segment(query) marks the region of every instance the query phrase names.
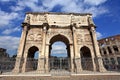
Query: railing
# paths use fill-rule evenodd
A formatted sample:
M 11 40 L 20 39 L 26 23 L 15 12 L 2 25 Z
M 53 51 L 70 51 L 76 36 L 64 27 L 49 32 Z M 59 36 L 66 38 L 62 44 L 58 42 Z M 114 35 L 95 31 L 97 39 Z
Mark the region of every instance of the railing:
M 49 61 L 50 70 L 55 69 L 55 70 L 60 69 L 69 70 L 70 68 L 70 59 L 68 58 L 50 58 Z
M 14 69 L 15 61 L 16 61 L 15 58 L 1 58 L 0 61 L 0 73 L 6 72 L 10 72 Z
M 93 70 L 93 63 L 91 58 L 82 58 L 81 61 L 82 69 L 85 70 Z
M 117 61 L 113 60 L 103 60 L 104 68 L 105 66 L 106 70 L 111 71 L 120 71 L 120 65 Z
M 27 58 L 26 67 L 26 71 L 32 71 L 37 69 L 38 59 L 31 58 Z
M 74 70 L 72 70 L 76 73 L 75 69 L 76 70 L 80 70 L 79 69 L 79 67 L 76 68 L 78 69 L 76 69 L 75 65 L 77 65 L 80 63 L 76 63 L 75 59 L 76 61 L 76 59 L 64 58 L 49 58 L 48 63 L 48 68 L 49 66 L 48 70 L 49 68 L 49 73 L 53 74 L 54 73 L 63 73 L 68 74 L 70 73 L 72 68 L 71 64 L 72 64 L 74 65 Z M 14 69 L 15 63 L 16 60 L 13 58 L 2 58 L 4 59 L 0 59 L 0 73 L 10 72 Z M 93 62 L 91 61 L 96 61 L 94 62 L 97 66 L 98 59 L 94 59 L 94 60 L 91 58 L 80 58 L 78 59 L 77 60 L 81 62 L 81 66 L 83 71 L 93 71 Z M 36 59 L 30 58 L 25 61 L 27 61 L 26 63 L 26 67 L 25 67 L 27 72 L 34 71 L 38 70 L 37 69 L 38 64 L 38 60 Z M 104 68 L 105 66 L 106 70 L 111 71 L 115 71 L 120 72 L 120 64 L 113 63 L 113 62 L 112 60 L 108 62 L 107 60 L 103 60 Z M 24 58 L 23 61 L 24 63 Z M 42 64 L 45 65 L 47 64 Z

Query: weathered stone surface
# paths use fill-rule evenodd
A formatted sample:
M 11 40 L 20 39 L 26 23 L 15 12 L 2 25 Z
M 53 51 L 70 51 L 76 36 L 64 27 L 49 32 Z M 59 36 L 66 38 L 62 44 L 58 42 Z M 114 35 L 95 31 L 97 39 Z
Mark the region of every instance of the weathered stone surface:
M 91 58 L 90 61 L 91 59 L 92 70 L 96 71 L 96 67 L 102 70 L 98 70 L 100 71 L 105 71 L 103 66 L 101 60 L 99 60 L 100 62 L 99 64 L 94 61 L 94 58 L 101 57 L 100 55 L 98 46 L 96 38 L 95 26 L 92 20 L 92 18 L 91 14 L 70 13 L 69 13 L 27 13 L 25 19 L 23 23 L 23 29 L 19 47 L 17 57 L 17 59 L 23 59 L 22 64 L 19 60 L 19 62 L 16 62 L 15 69 L 14 71 L 20 72 L 20 71 L 24 73 L 24 72 L 28 71 L 26 67 L 27 65 L 27 58 L 33 58 L 33 56 L 37 50 L 39 53 L 39 59 L 37 63 L 38 65 L 36 70 L 41 71 L 41 73 L 46 72 L 48 73 L 50 70 L 49 61 L 50 56 L 49 56 L 52 44 L 57 41 L 61 41 L 65 43 L 67 47 L 68 58 L 70 58 L 69 64 L 70 64 L 71 72 L 74 72 L 80 68 L 80 70 L 76 72 L 80 73 L 79 72 L 83 70 L 82 65 L 85 63 L 81 63 L 83 59 L 81 58 Z M 77 59 L 82 59 L 79 61 L 74 61 Z M 40 61 L 42 58 L 42 62 Z M 97 66 L 98 64 L 99 66 L 99 67 Z M 30 68 L 29 70 L 31 70 Z M 82 49 L 83 48 L 85 49 Z M 32 66 L 32 63 L 31 64 Z

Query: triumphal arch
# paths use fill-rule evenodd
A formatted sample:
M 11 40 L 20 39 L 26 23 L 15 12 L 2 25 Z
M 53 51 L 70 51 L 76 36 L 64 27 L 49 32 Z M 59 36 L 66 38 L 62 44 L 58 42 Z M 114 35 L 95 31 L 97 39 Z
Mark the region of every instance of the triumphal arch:
M 67 70 L 70 72 L 77 73 L 81 72 L 85 70 L 92 71 L 98 71 L 102 72 L 105 71 L 99 49 L 96 37 L 95 25 L 92 19 L 92 15 L 88 13 L 80 14 L 82 13 L 46 13 L 28 12 L 26 14 L 24 22 L 22 24 L 22 33 L 18 50 L 18 54 L 17 54 L 15 67 L 13 71 L 17 73 L 24 72 L 32 71 L 33 70 L 37 71 L 41 73 L 48 73 L 53 69 L 62 69 Z M 54 42 L 57 42 L 55 41 L 60 41 L 64 43 L 65 43 L 67 52 L 67 57 L 63 58 L 60 60 L 60 58 L 53 57 L 49 54 L 51 54 L 51 47 Z M 39 52 L 38 57 L 38 59 L 33 59 L 36 51 L 38 51 Z M 56 61 L 60 61 L 60 62 L 56 63 Z

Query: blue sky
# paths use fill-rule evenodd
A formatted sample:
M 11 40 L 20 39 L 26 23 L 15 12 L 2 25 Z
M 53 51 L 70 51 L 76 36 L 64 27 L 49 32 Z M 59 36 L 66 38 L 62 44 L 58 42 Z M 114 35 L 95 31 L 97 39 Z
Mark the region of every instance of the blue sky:
M 6 48 L 10 55 L 11 54 L 15 54 L 17 50 L 21 33 L 21 23 L 23 22 L 24 18 L 26 12 L 63 12 L 72 12 L 83 13 L 88 12 L 86 13 L 91 13 L 93 14 L 93 18 L 95 23 L 97 27 L 97 33 L 98 39 L 103 38 L 109 36 L 115 35 L 120 33 L 120 13 L 120 8 L 119 3 L 120 5 L 120 0 L 0 0 L 0 37 L 0 47 Z

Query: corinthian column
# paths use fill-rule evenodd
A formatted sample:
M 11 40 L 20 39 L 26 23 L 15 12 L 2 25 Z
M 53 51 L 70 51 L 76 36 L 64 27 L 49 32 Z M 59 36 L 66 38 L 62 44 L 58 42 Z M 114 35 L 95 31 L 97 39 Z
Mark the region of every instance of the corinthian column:
M 46 62 L 45 57 L 45 50 L 46 38 L 47 25 L 44 25 L 43 23 L 43 34 L 42 32 L 43 36 L 42 45 L 41 55 L 39 56 L 38 63 L 37 71 L 41 72 L 39 73 L 44 73 L 45 71 L 45 60 Z
M 91 26 L 91 29 L 90 29 L 92 36 L 93 43 L 94 49 L 96 55 L 98 60 L 99 70 L 101 72 L 105 72 L 106 70 L 104 67 L 101 55 L 100 53 L 98 44 L 97 39 L 96 32 L 94 26 Z
M 81 72 L 82 70 L 81 62 L 80 55 L 77 51 L 78 51 L 77 45 L 77 41 L 75 40 L 77 40 L 75 27 L 73 25 L 72 29 L 73 33 L 73 40 L 74 44 L 73 42 L 74 49 L 75 59 L 74 58 L 75 62 L 74 60 L 75 63 L 74 63 L 76 70 L 77 73 Z
M 21 64 L 23 60 L 22 57 L 24 51 L 26 39 L 28 29 L 29 25 L 26 23 L 22 23 L 23 28 L 20 41 L 18 50 L 16 60 L 15 66 L 13 72 L 18 73 L 21 71 L 21 65 L 23 64 Z
M 46 62 L 45 61 L 46 65 L 45 63 L 45 69 L 46 73 L 49 73 L 49 44 L 46 44 L 46 50 L 45 54 L 46 58 L 45 56 Z

